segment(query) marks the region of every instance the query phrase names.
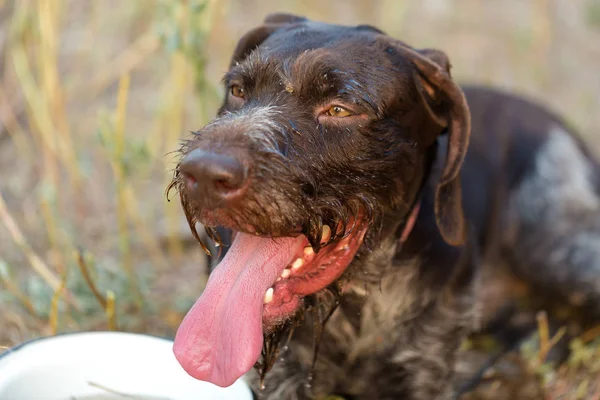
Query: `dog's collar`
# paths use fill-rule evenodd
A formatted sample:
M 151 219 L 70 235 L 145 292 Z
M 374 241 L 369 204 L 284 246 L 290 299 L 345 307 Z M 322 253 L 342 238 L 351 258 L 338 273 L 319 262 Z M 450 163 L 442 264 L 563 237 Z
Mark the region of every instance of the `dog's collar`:
M 414 227 L 418 217 L 422 200 L 426 189 L 427 183 L 430 178 L 430 175 L 437 158 L 437 153 L 439 144 L 437 139 L 433 146 L 432 145 L 427 153 L 429 160 L 426 173 L 425 173 L 419 190 L 412 206 L 412 208 L 404 224 L 398 243 L 402 246 L 408 239 Z M 442 135 L 448 132 L 446 128 L 441 134 Z
M 400 244 L 405 243 L 409 236 L 416 222 L 419 212 L 421 203 L 420 199 L 418 199 L 412 209 L 407 219 L 399 239 Z

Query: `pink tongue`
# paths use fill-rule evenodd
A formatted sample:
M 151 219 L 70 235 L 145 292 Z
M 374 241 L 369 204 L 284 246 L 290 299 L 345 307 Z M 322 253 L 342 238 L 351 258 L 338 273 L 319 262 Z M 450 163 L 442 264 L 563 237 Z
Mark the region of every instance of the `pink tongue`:
M 197 379 L 210 382 L 222 387 L 229 386 L 251 369 L 260 356 L 263 341 L 262 320 L 263 301 L 265 293 L 273 284 L 304 242 L 304 237 L 293 238 L 289 237 L 273 239 L 238 233 L 226 256 L 210 276 L 204 291 L 182 322 L 175 337 L 173 350 L 176 358 L 187 373 Z

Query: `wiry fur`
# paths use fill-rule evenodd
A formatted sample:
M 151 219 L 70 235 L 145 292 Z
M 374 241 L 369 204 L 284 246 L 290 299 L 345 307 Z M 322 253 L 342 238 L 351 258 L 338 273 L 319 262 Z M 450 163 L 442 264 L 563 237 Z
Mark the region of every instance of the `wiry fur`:
M 536 154 L 533 167 L 512 195 L 508 213 L 517 220 L 509 241 L 515 271 L 529 282 L 568 303 L 584 306 L 597 317 L 600 316 L 600 195 L 597 165 L 586 157 L 577 141 L 562 126 L 552 125 L 549 130 L 547 139 Z
M 450 285 L 444 290 L 425 284 L 420 275 L 423 262 L 419 257 L 397 263 L 394 271 L 389 271 L 391 253 L 380 250 L 361 262 L 376 271 L 389 270 L 378 282 L 355 281 L 342 298 L 339 308 L 330 318 L 321 339 L 317 361 L 313 367 L 314 347 L 314 313 L 309 313 L 294 335 L 293 340 L 281 354 L 281 360 L 267 376 L 264 389 L 260 393 L 262 399 L 305 399 L 324 394 L 337 395 L 350 399 L 451 399 L 453 368 L 457 351 L 462 339 L 475 326 L 472 305 L 473 295 L 472 286 Z M 255 387 L 260 387 L 259 378 L 254 376 Z M 391 242 L 381 248 L 394 249 Z
M 600 272 L 598 198 L 600 169 L 555 116 L 531 103 L 499 92 L 475 87 L 458 88 L 449 75 L 449 60 L 439 50 L 415 50 L 369 26 L 347 27 L 310 22 L 303 18 L 281 14 L 267 18 L 265 24 L 241 38 L 224 81 L 225 86 L 241 85 L 247 94 L 243 101 L 228 95 L 216 119 L 182 146 L 182 157 L 195 148 L 232 154 L 251 166 L 249 190 L 242 201 L 228 205 L 211 204 L 202 196 L 188 193 L 178 168 L 173 184 L 179 191 L 191 227 L 202 221 L 213 237 L 215 229 L 251 232 L 276 237 L 304 234 L 319 252 L 322 226 L 364 224 L 369 227 L 365 242 L 342 277 L 324 290 L 305 297 L 297 317 L 266 333 L 263 356 L 250 376 L 261 399 L 320 399 L 333 393 L 348 399 L 395 399 L 420 400 L 449 399 L 453 396 L 454 365 L 459 345 L 476 323 L 474 304 L 480 266 L 509 259 L 515 271 L 537 287 L 563 293 L 568 300 L 600 311 Z M 348 120 L 320 120 L 317 114 L 334 99 L 355 108 L 361 117 Z M 406 242 L 398 242 L 414 204 L 421 204 L 417 220 Z M 333 244 L 350 231 L 344 228 L 331 235 Z M 469 145 L 470 122 L 474 131 Z

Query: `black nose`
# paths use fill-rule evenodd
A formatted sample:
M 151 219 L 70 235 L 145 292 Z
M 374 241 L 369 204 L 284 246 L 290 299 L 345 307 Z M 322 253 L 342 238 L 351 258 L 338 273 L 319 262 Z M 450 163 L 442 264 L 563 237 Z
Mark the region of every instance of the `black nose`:
M 247 183 L 247 178 L 248 172 L 246 167 L 239 159 L 229 156 L 199 149 L 195 149 L 184 157 L 180 166 L 180 170 L 186 181 L 187 189 L 193 194 L 195 198 L 206 206 L 222 206 L 226 203 L 236 200 L 243 196 Z

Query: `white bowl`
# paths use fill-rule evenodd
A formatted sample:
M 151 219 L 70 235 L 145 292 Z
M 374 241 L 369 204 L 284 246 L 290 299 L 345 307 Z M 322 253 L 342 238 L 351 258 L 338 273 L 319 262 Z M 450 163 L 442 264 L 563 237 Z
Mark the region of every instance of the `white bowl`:
M 26 342 L 0 355 L 0 399 L 5 400 L 193 400 L 213 399 L 217 400 L 252 400 L 253 396 L 249 386 L 241 379 L 228 388 L 221 388 L 215 385 L 193 379 L 179 365 L 172 352 L 172 341 L 147 335 L 116 332 L 86 332 L 60 335 Z

